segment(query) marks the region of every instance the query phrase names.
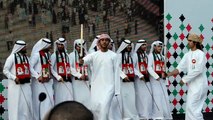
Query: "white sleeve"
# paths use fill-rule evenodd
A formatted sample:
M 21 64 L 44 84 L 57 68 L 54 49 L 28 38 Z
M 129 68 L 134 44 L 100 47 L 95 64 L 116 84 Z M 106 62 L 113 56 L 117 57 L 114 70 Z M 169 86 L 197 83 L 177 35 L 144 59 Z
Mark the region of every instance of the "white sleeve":
M 119 69 L 119 71 L 118 71 L 120 75 L 120 78 L 123 79 L 128 76 L 122 71 L 122 65 L 121 60 L 122 62 L 121 58 L 122 56 L 123 55 L 119 54 L 117 56 L 117 64 L 119 65 L 117 65 Z
M 76 69 L 72 67 L 70 67 L 71 71 L 71 74 L 76 77 L 79 78 L 83 75 L 82 74 L 76 71 Z
M 55 72 L 56 64 L 57 66 L 56 62 L 57 64 L 56 57 L 56 53 L 53 53 L 51 56 L 50 61 L 51 59 L 51 72 L 54 78 L 55 77 L 58 81 L 62 78 L 57 72 L 56 70 Z
M 31 76 L 37 79 L 40 77 L 38 73 L 32 68 L 34 67 L 31 67 L 32 65 L 31 61 L 28 57 L 28 59 L 30 66 L 30 70 Z
M 13 66 L 15 63 L 14 59 L 14 55 L 13 54 L 9 56 L 6 60 L 3 70 L 3 72 L 7 77 L 9 79 L 15 80 L 16 78 L 16 74 L 15 76 L 12 72 L 11 74 L 11 70 Z
M 94 53 L 92 53 L 87 55 L 82 59 L 84 60 L 84 64 L 91 64 L 92 62 L 93 57 Z
M 187 75 L 182 78 L 183 82 L 186 83 L 187 83 L 194 80 L 196 77 L 204 72 L 205 72 L 205 65 L 207 61 L 205 54 L 199 54 L 201 55 L 197 56 L 197 61 L 195 65 L 195 69 L 193 69 L 189 71 L 188 71 Z
M 127 75 L 121 70 L 121 66 L 120 69 L 120 77 L 123 79 L 127 77 Z
M 153 65 L 154 61 L 153 54 L 149 54 L 148 57 L 148 65 L 147 69 L 149 73 L 154 79 L 158 79 L 159 77 L 159 75 L 155 72 L 153 68 L 154 68 L 154 63 Z
M 30 57 L 30 62 L 31 66 L 30 64 L 30 70 L 32 70 L 37 72 L 39 72 L 34 69 L 34 68 L 36 64 L 38 64 L 40 57 L 40 55 L 38 54 L 32 54 L 34 55 Z M 41 75 L 41 73 L 38 73 L 39 78 Z
M 73 52 L 69 54 L 69 60 L 70 64 L 74 69 L 75 65 L 74 66 L 75 63 L 75 59 L 73 53 Z
M 120 73 L 121 69 L 120 71 L 119 64 L 119 62 L 117 58 L 117 55 L 114 60 L 114 69 L 115 77 L 114 75 L 115 79 L 115 95 L 116 95 L 120 94 L 121 86 Z
M 73 54 L 75 54 L 73 51 L 72 54 L 71 52 L 69 56 L 70 64 L 71 74 L 75 77 L 77 77 L 79 79 L 82 75 L 82 74 L 76 71 L 75 66 L 75 59 Z
M 187 56 L 189 55 L 185 54 L 178 65 L 176 69 L 180 72 L 179 73 L 183 71 L 186 71 L 187 69 L 187 65 L 188 67 L 187 62 Z
M 133 61 L 134 69 L 136 77 L 137 75 L 140 79 L 141 78 L 145 76 L 139 71 L 138 66 L 138 57 L 136 53 L 132 55 L 134 56 L 132 57 Z

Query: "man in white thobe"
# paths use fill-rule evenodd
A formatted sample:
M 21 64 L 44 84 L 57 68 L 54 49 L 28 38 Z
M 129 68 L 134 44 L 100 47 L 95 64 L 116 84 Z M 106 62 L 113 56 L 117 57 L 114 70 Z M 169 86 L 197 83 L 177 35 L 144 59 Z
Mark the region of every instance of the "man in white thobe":
M 166 86 L 165 79 L 166 75 L 165 77 L 164 55 L 163 57 L 162 52 L 163 43 L 160 41 L 154 41 L 151 46 L 150 53 L 148 56 L 148 71 L 150 75 L 150 82 L 152 90 L 153 96 L 153 101 L 154 101 L 152 105 L 153 107 L 152 115 L 152 119 L 164 119 L 169 120 L 167 119 L 172 119 L 169 102 L 169 99 Z
M 8 115 L 9 120 L 29 120 L 33 119 L 32 99 L 32 93 L 30 84 L 31 82 L 31 76 L 34 77 L 38 77 L 38 76 L 34 70 L 30 69 L 30 64 L 29 59 L 26 55 L 26 44 L 23 40 L 19 40 L 17 41 L 16 41 L 12 51 L 10 55 L 6 60 L 3 70 L 3 72 L 6 76 L 8 79 Z
M 205 54 L 202 50 L 202 39 L 197 35 L 193 33 L 190 33 L 187 39 L 188 39 L 188 45 L 190 49 L 190 51 L 184 55 L 184 56 L 181 60 L 176 69 L 171 72 L 167 74 L 168 76 L 177 75 L 181 72 L 183 71 L 187 72 L 187 75 L 184 76 L 180 82 L 182 83 L 180 84 L 187 83 L 188 83 L 188 88 L 186 104 L 186 111 L 185 120 L 203 120 L 202 109 L 204 104 L 207 97 L 208 85 L 205 66 L 207 61 Z
M 51 71 L 53 71 L 57 74 L 53 74 L 54 82 L 54 91 L 55 101 L 55 105 L 64 101 L 73 100 L 74 100 L 73 96 L 72 79 L 72 75 L 80 80 L 82 75 L 73 68 L 70 62 L 69 56 L 67 52 L 67 43 L 65 39 L 64 38 L 60 38 L 54 42 L 54 52 L 51 56 Z
M 139 73 L 136 69 L 134 69 L 133 61 L 132 57 L 133 53 L 133 43 L 129 40 L 123 40 L 121 44 L 117 51 L 119 64 L 121 81 L 121 94 L 123 113 L 123 119 L 126 120 L 139 120 L 138 112 L 137 112 L 135 100 L 135 90 L 134 85 L 135 77 L 136 73 L 139 77 L 139 78 L 143 79 L 143 75 Z
M 48 111 L 54 106 L 53 95 L 53 81 L 50 76 L 52 74 L 57 74 L 53 71 L 51 71 L 50 66 L 51 66 L 50 57 L 50 53 L 49 51 L 51 46 L 51 42 L 50 40 L 46 38 L 42 38 L 35 44 L 32 50 L 31 55 L 30 62 L 31 60 L 32 68 L 38 73 L 39 77 L 40 78 L 34 78 L 32 84 L 33 99 L 34 115 L 34 120 L 38 120 L 43 119 Z M 42 93 L 43 95 L 44 93 L 46 97 L 43 97 L 43 101 L 41 98 Z
M 72 80 L 74 96 L 74 100 L 79 102 L 86 106 L 88 108 L 90 108 L 90 86 L 89 81 L 91 77 L 90 74 L 89 66 L 87 65 L 80 65 L 79 63 L 79 59 L 85 56 L 86 56 L 87 53 L 86 49 L 86 45 L 85 41 L 80 39 L 76 39 L 74 42 L 73 49 L 74 47 L 72 54 L 71 52 L 69 56 L 70 60 L 71 66 L 78 72 L 84 75 L 84 80 L 79 79 L 75 77 L 74 76 Z M 81 51 L 82 49 L 82 53 Z
M 100 45 L 100 50 L 96 52 L 89 54 L 82 59 L 81 58 L 80 63 L 88 64 L 92 64 L 93 66 L 93 75 L 91 79 L 91 109 L 94 115 L 95 119 L 96 120 L 108 120 L 109 116 L 109 110 L 113 96 L 118 94 L 120 93 L 119 80 L 119 76 L 117 64 L 116 54 L 110 50 L 108 50 L 108 46 L 110 42 L 110 36 L 106 34 L 101 34 L 98 40 L 99 47 Z
M 147 70 L 148 60 L 148 56 L 146 52 L 147 44 L 148 43 L 144 40 L 138 40 L 136 44 L 135 49 L 133 56 L 133 60 L 135 69 L 139 71 L 143 76 L 144 79 L 141 80 L 139 75 L 136 74 L 135 80 L 134 84 L 135 83 L 136 101 L 136 107 L 139 114 L 140 119 L 146 120 L 151 119 L 152 115 L 152 103 L 153 103 L 151 86 L 150 85 L 149 74 Z

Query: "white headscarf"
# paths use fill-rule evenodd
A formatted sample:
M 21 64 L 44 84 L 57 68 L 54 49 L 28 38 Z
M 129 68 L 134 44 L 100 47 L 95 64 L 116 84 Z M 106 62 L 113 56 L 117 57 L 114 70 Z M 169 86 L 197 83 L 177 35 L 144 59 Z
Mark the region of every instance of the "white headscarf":
M 64 38 L 61 38 L 57 39 L 54 43 L 54 52 L 56 52 L 58 48 L 57 49 L 57 44 L 63 44 L 64 46 L 65 52 L 67 52 L 67 42 Z
M 141 45 L 146 44 L 146 40 L 140 39 L 142 40 L 138 40 L 136 44 L 134 52 L 137 52 Z
M 151 44 L 150 55 L 154 50 L 154 46 L 162 45 L 163 47 L 163 43 L 160 41 L 155 41 Z M 163 51 L 162 49 L 161 53 L 162 55 L 162 51 Z
M 134 44 L 129 40 L 126 40 L 122 41 L 122 42 L 116 53 L 118 54 L 122 52 L 130 43 L 132 47 L 131 54 L 133 54 L 134 48 Z
M 43 49 L 47 48 L 51 45 L 51 41 L 50 40 L 46 38 L 43 38 L 39 40 L 34 46 L 31 53 L 31 56 L 36 53 Z
M 73 51 L 76 51 L 75 47 L 76 45 L 81 46 L 82 43 L 83 45 L 83 47 L 86 54 L 87 54 L 87 50 L 86 43 L 85 41 L 80 39 L 76 39 L 74 42 L 73 47 Z
M 15 43 L 13 48 L 11 54 L 17 53 L 18 52 L 26 46 L 26 43 L 22 40 L 17 40 Z
M 100 36 L 101 35 L 97 35 L 94 39 L 88 51 L 90 51 L 94 49 L 97 45 L 98 40 Z

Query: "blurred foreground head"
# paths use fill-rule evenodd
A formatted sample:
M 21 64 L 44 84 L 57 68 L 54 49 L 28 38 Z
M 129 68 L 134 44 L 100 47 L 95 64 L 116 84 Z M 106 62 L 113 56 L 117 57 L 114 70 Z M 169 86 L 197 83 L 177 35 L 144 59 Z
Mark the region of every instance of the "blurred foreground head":
M 57 105 L 50 111 L 49 116 L 48 114 L 45 120 L 93 120 L 93 116 L 92 112 L 88 109 L 82 104 L 78 102 L 72 101 L 67 101 L 63 102 Z

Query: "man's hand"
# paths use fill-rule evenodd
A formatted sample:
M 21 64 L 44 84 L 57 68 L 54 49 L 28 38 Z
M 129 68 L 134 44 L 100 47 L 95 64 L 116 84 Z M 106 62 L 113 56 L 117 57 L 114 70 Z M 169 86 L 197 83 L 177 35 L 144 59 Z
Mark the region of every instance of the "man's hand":
M 130 79 L 127 77 L 126 76 L 123 80 L 125 81 L 123 82 L 130 82 Z
M 145 81 L 145 79 L 146 78 L 142 77 L 139 79 Z
M 41 75 L 38 79 L 39 82 L 43 83 L 43 77 Z
M 167 78 L 168 77 L 172 76 L 171 72 L 165 73 L 167 74 Z
M 86 79 L 85 75 L 82 75 L 80 78 L 80 80 L 85 80 Z
M 161 75 L 163 76 L 160 76 L 164 79 L 166 79 L 167 75 L 164 71 Z
M 16 84 L 20 84 L 19 78 L 16 78 L 15 81 Z
M 59 79 L 60 80 L 58 81 L 63 83 L 64 81 L 62 77 Z
M 184 84 L 183 80 L 181 80 L 180 83 L 182 86 Z

